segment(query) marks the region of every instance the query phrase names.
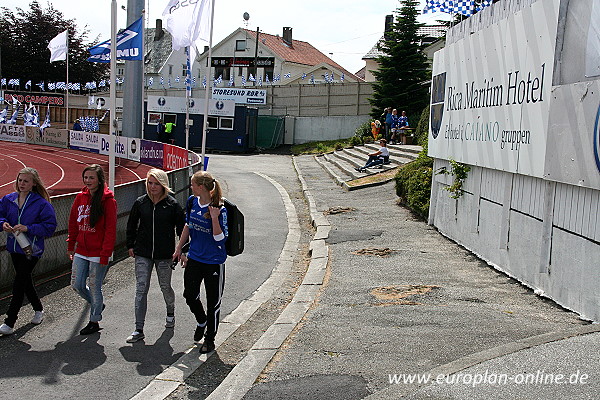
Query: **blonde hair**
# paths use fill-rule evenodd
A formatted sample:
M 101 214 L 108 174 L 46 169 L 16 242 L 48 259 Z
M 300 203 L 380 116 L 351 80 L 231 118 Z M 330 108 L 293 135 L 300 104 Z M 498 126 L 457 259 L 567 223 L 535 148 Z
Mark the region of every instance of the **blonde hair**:
M 194 173 L 191 179 L 195 184 L 199 186 L 203 186 L 210 192 L 211 196 L 211 206 L 218 207 L 222 206 L 222 191 L 221 187 L 219 183 L 210 173 L 203 171 L 198 171 Z
M 29 167 L 25 167 L 19 171 L 15 180 L 14 186 L 16 191 L 19 192 L 18 183 L 18 179 L 19 175 L 24 174 L 28 174 L 32 176 L 33 180 L 33 184 L 32 191 L 38 194 L 43 197 L 46 201 L 50 202 L 50 197 L 36 169 Z
M 146 181 L 146 189 L 148 196 L 152 197 L 148 189 L 147 181 L 149 177 L 155 178 L 158 182 L 164 189 L 161 199 L 165 197 L 169 194 L 173 192 L 169 185 L 168 175 L 165 171 L 156 168 L 152 168 L 147 172 Z

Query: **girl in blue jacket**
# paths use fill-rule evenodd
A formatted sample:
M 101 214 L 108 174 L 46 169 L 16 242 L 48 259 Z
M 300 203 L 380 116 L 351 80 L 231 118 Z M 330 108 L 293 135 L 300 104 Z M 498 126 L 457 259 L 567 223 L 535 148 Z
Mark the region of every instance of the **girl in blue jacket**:
M 197 344 L 204 338 L 203 342 L 200 348 L 200 353 L 209 353 L 215 349 L 215 337 L 219 326 L 221 299 L 224 287 L 226 254 L 225 243 L 228 235 L 227 224 L 227 211 L 222 202 L 222 191 L 219 183 L 208 172 L 198 171 L 191 178 L 191 187 L 193 194 L 187 202 L 191 202 L 186 214 L 186 222 L 178 244 L 173 255 L 173 259 L 181 259 L 184 269 L 184 297 L 197 322 L 194 334 L 194 340 Z M 200 300 L 200 287 L 203 281 L 206 293 L 206 312 Z M 190 238 L 188 255 L 182 255 L 182 248 Z
M 0 325 L 0 334 L 7 335 L 14 333 L 14 326 L 25 295 L 31 304 L 35 313 L 31 322 L 36 325 L 41 323 L 43 319 L 43 308 L 34 286 L 32 278 L 32 272 L 44 250 L 44 238 L 52 236 L 57 226 L 56 218 L 54 209 L 50 203 L 50 198 L 36 170 L 28 167 L 19 171 L 15 183 L 16 192 L 11 193 L 0 199 L 0 221 L 3 231 L 7 232 L 7 243 L 6 247 L 10 254 L 15 271 L 11 301 L 4 324 Z M 30 243 L 30 248 L 22 249 L 15 239 L 15 235 L 25 235 Z

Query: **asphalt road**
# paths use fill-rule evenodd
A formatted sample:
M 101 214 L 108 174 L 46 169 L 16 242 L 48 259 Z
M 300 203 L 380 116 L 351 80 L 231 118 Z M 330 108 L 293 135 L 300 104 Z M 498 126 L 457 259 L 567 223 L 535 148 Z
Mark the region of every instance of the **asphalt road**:
M 28 304 L 22 308 L 15 335 L 0 338 L 0 393 L 16 398 L 39 399 L 51 398 L 124 399 L 132 397 L 166 367 L 175 361 L 193 345 L 192 337 L 195 324 L 182 296 L 182 269 L 177 269 L 172 281 L 177 294 L 175 329 L 164 329 L 165 308 L 161 293 L 154 275 L 151 285 L 145 331 L 146 339 L 132 345 L 124 341 L 134 328 L 133 302 L 135 283 L 133 271 L 133 260 L 129 258 L 112 266 L 107 276 L 104 288 L 106 308 L 101 333 L 81 337 L 78 332 L 87 321 L 89 310 L 69 286 L 68 275 L 39 287 L 47 318 L 37 327 L 28 323 L 34 313 Z M 289 157 L 275 156 L 233 156 L 219 155 L 211 157 L 209 169 L 222 184 L 226 196 L 238 205 L 245 214 L 246 238 L 246 250 L 242 255 L 229 259 L 226 264 L 226 284 L 222 309 L 222 318 L 236 308 L 242 300 L 249 297 L 269 276 L 279 256 L 287 234 L 287 224 L 285 210 L 280 196 L 273 184 L 252 170 L 261 169 L 292 181 L 294 177 Z M 0 303 L 0 313 L 5 314 L 9 302 L 5 300 Z

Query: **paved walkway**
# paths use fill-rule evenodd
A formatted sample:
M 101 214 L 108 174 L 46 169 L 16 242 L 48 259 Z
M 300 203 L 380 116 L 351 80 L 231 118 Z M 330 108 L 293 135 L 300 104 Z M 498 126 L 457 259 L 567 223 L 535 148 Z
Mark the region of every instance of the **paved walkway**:
M 399 398 L 504 399 L 509 398 L 544 399 L 553 398 L 596 399 L 600 389 L 596 363 L 600 356 L 600 327 L 580 320 L 577 315 L 537 296 L 514 280 L 496 271 L 398 205 L 393 184 L 347 192 L 336 186 L 312 157 L 298 157 L 295 162 L 311 207 L 311 215 L 319 227 L 314 241 L 322 240 L 325 244 L 327 263 L 320 291 L 300 323 L 285 340 L 278 338 L 276 345 L 268 347 L 269 357 L 245 357 L 209 398 L 280 399 L 388 399 Z M 324 220 L 323 211 L 331 211 Z

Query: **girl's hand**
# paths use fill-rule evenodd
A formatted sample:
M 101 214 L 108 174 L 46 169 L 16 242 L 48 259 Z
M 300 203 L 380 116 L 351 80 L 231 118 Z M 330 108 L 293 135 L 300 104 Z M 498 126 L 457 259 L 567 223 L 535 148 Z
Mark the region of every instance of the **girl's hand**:
M 74 251 L 67 251 L 67 254 L 70 260 L 73 261 L 74 255 Z
M 212 219 L 218 218 L 220 214 L 220 208 L 218 207 L 209 206 L 209 212 Z
M 129 256 L 135 258 L 135 255 L 133 249 L 128 249 L 128 252 Z
M 15 233 L 20 232 L 27 232 L 28 230 L 27 226 L 20 224 L 18 224 L 13 227 L 13 230 Z
M 13 233 L 13 228 L 8 222 L 4 222 L 2 225 L 2 227 L 3 231 Z
M 182 268 L 186 268 L 188 259 L 186 254 L 184 253 L 182 253 L 180 257 L 180 261 L 181 261 Z

